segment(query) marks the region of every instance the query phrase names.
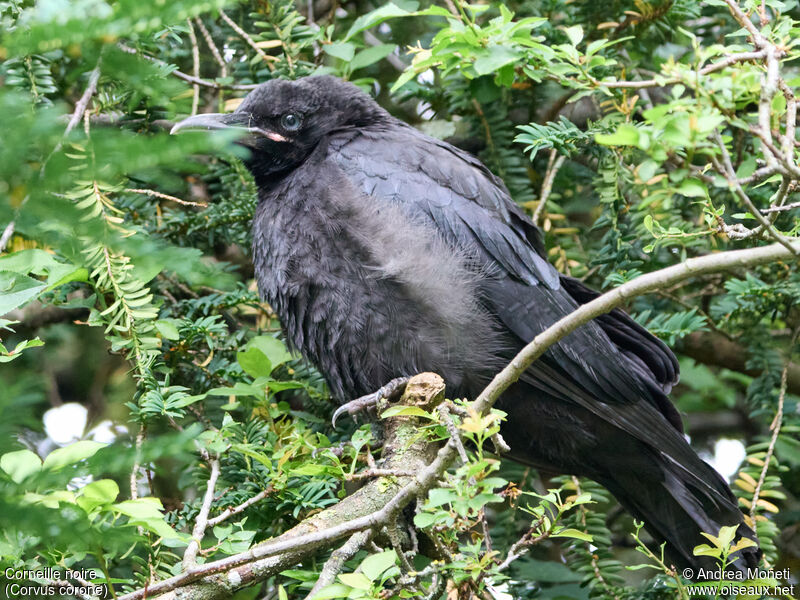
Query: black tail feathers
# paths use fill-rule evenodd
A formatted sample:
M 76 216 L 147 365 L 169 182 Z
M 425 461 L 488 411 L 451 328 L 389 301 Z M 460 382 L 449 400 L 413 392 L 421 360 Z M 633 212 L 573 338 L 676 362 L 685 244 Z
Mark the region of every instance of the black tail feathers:
M 702 574 L 719 572 L 719 562 L 713 555 L 695 555 L 695 547 L 702 545 L 714 545 L 702 533 L 718 536 L 722 527 L 736 527 L 735 541 L 744 538 L 756 543 L 736 551 L 731 557 L 725 572 L 737 571 L 747 573 L 748 569 L 757 567 L 761 557 L 755 533 L 746 522 L 729 487 L 718 473 L 698 457 L 689 465 L 679 463 L 660 453 L 657 472 L 651 468 L 644 471 L 623 470 L 598 478 L 599 483 L 605 486 L 634 517 L 643 521 L 647 529 L 657 540 L 666 542 L 666 557 L 681 573 L 692 574 L 691 579 L 703 579 Z

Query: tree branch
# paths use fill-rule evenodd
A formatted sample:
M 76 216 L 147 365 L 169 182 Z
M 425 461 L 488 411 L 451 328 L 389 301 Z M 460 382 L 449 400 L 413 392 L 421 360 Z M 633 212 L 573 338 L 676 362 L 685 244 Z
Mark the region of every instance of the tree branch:
M 148 597 L 169 592 L 164 600 L 179 597 L 172 591 L 181 588 L 180 597 L 209 600 L 229 595 L 232 591 L 261 580 L 304 559 L 331 542 L 364 530 L 385 525 L 414 498 L 425 493 L 435 484 L 457 455 L 457 445 L 452 438 L 429 461 L 433 445 L 418 438 L 419 426 L 416 416 L 397 416 L 386 420 L 385 468 L 418 470 L 414 478 L 378 478 L 337 504 L 317 514 L 280 536 L 259 545 L 243 553 L 194 567 L 177 576 L 150 585 L 147 591 Z M 778 243 L 750 249 L 728 251 L 690 259 L 682 263 L 640 276 L 580 307 L 539 334 L 495 377 L 469 407 L 479 413 L 486 413 L 506 389 L 520 378 L 526 369 L 550 347 L 583 325 L 638 296 L 679 283 L 689 278 L 734 268 L 747 268 L 787 259 L 796 260 L 795 251 L 800 251 L 800 242 L 795 242 L 791 251 Z M 416 392 L 423 400 L 411 404 L 440 403 L 445 386 L 430 383 L 428 392 Z M 138 600 L 144 597 L 145 589 L 121 596 L 119 600 Z M 410 382 L 401 402 L 408 404 L 415 389 Z
M 228 508 L 219 515 L 208 520 L 208 527 L 213 527 L 224 521 L 230 517 L 240 513 L 247 509 L 250 506 L 260 501 L 274 491 L 270 486 L 236 507 Z
M 184 553 L 183 562 L 184 569 L 188 569 L 196 564 L 196 558 L 208 525 L 208 517 L 213 499 L 217 480 L 220 473 L 220 464 L 218 458 L 214 457 L 209 460 L 210 469 L 210 473 L 204 498 L 201 508 L 196 519 L 192 534 L 192 539 Z
M 695 332 L 690 334 L 682 339 L 679 348 L 680 352 L 702 364 L 724 368 L 754 377 L 760 375 L 761 371 L 747 368 L 748 350 L 739 344 L 728 339 L 722 334 L 713 332 Z M 790 362 L 787 373 L 787 389 L 791 393 L 800 395 L 800 365 Z
M 222 84 L 214 81 L 210 81 L 192 76 L 173 68 L 170 72 L 170 74 L 188 83 L 214 89 L 227 89 L 244 91 L 248 91 L 256 88 L 259 84 Z M 173 66 L 168 63 L 157 58 L 146 55 L 139 52 L 135 49 L 122 43 L 116 45 L 124 52 L 140 56 L 144 59 L 159 65 L 169 67 Z
M 312 600 L 317 593 L 325 587 L 333 583 L 336 577 L 343 567 L 345 562 L 358 552 L 369 540 L 372 534 L 372 530 L 365 530 L 352 535 L 345 544 L 338 549 L 334 551 L 324 566 L 317 581 L 311 590 L 306 596 L 306 600 Z
M 375 529 L 388 523 L 407 504 L 433 487 L 456 455 L 455 443 L 449 442 L 436 452 L 436 446 L 419 434 L 421 424 L 418 417 L 398 415 L 384 420 L 386 441 L 383 448 L 382 467 L 394 470 L 405 469 L 417 474 L 413 477 L 383 477 L 369 483 L 335 505 L 307 519 L 280 536 L 258 545 L 246 552 L 190 568 L 178 575 L 120 597 L 119 600 L 135 600 L 165 594 L 164 600 L 177 597 L 199 600 L 227 597 L 232 591 L 261 580 L 305 559 L 335 540 L 361 531 Z M 444 383 L 438 375 L 428 373 L 412 377 L 400 402 L 430 410 L 444 399 Z M 180 596 L 173 591 L 180 587 Z
M 527 368 L 551 346 L 591 320 L 616 308 L 633 298 L 683 281 L 689 278 L 734 268 L 747 268 L 787 259 L 796 260 L 796 255 L 780 244 L 776 243 L 771 245 L 749 249 L 728 251 L 690 259 L 682 263 L 640 276 L 616 288 L 581 306 L 577 310 L 562 318 L 537 336 L 495 377 L 471 405 L 482 414 L 491 408 L 499 396 L 523 374 Z M 792 242 L 794 252 L 800 251 L 800 242 Z

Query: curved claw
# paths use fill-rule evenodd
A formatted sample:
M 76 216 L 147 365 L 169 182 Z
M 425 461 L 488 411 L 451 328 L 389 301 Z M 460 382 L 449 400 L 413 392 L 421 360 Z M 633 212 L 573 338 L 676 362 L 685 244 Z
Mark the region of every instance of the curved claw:
M 332 416 L 331 423 L 333 428 L 336 429 L 336 421 L 343 413 L 348 412 L 349 413 L 347 409 L 347 405 L 343 405 L 336 409 Z
M 332 417 L 332 425 L 335 429 L 337 419 L 345 412 L 353 417 L 364 410 L 376 406 L 382 397 L 381 390 L 361 397 L 351 401 L 339 407 L 334 413 Z
M 391 399 L 404 389 L 409 379 L 405 377 L 401 377 L 392 380 L 375 392 L 366 395 L 351 401 L 337 408 L 332 417 L 332 425 L 335 429 L 337 419 L 345 412 L 353 417 L 364 410 L 369 408 L 376 407 L 382 398 Z

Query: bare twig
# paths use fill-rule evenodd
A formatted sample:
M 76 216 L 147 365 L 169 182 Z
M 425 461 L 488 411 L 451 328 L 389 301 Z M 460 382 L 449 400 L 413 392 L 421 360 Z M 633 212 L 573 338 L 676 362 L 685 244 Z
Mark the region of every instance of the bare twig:
M 219 515 L 208 520 L 208 527 L 213 527 L 224 521 L 230 517 L 240 513 L 263 499 L 274 491 L 270 486 L 246 501 L 235 507 L 228 508 Z
M 3 252 L 14 233 L 15 227 L 15 223 L 12 219 L 5 228 L 0 238 L 0 252 Z
M 778 401 L 778 407 L 774 418 L 770 426 L 771 435 L 769 444 L 763 461 L 764 463 L 757 483 L 754 490 L 750 512 L 750 518 L 754 520 L 757 509 L 757 506 L 761 492 L 774 452 L 775 447 L 783 424 L 784 406 L 785 398 L 787 390 L 788 374 L 790 364 L 791 354 L 786 360 L 781 376 L 780 389 Z M 800 327 L 795 332 L 789 347 L 793 349 L 800 333 Z
M 641 89 L 667 86 L 676 84 L 681 82 L 680 77 L 672 77 L 656 79 L 655 78 L 637 81 L 617 81 L 609 82 L 595 79 L 594 77 L 588 76 L 592 84 L 609 88 Z M 707 75 L 726 68 L 738 63 L 761 59 L 766 55 L 766 51 L 762 49 L 754 52 L 748 52 L 733 54 L 711 64 L 705 66 L 697 71 L 697 75 Z
M 794 246 L 780 233 L 776 230 L 772 224 L 759 210 L 754 204 L 737 180 L 730 156 L 724 142 L 717 131 L 713 136 L 721 151 L 722 161 L 721 165 L 712 155 L 711 159 L 717 169 L 726 179 L 734 192 L 750 211 L 763 228 L 767 230 L 772 237 L 791 252 L 798 253 Z
M 188 34 L 191 42 L 193 65 L 193 77 L 196 81 L 200 79 L 200 59 L 198 41 L 191 19 L 187 18 Z M 198 83 L 193 83 L 193 97 L 191 111 L 191 115 L 196 115 L 199 107 L 199 101 L 200 87 Z
M 227 66 L 219 50 L 214 42 L 213 38 L 201 19 L 199 17 L 195 17 L 194 21 L 211 52 L 215 60 L 220 67 L 220 76 L 223 78 L 227 77 Z
M 553 183 L 558 172 L 566 160 L 566 156 L 562 155 L 557 155 L 557 151 L 554 147 L 550 153 L 547 167 L 541 188 L 539 202 L 532 217 L 533 222 L 538 225 L 542 215 L 544 214 L 547 201 L 552 190 Z
M 351 481 L 374 478 L 375 477 L 405 477 L 414 476 L 413 472 L 407 470 L 370 468 L 359 472 L 345 475 L 345 479 Z M 372 456 L 368 452 L 367 456 Z
M 97 66 L 91 71 L 86 89 L 76 104 L 75 108 L 65 129 L 64 136 L 68 135 L 80 121 L 83 117 L 89 103 L 96 90 L 100 75 L 100 67 L 99 60 Z
M 209 460 L 210 472 L 205 495 L 192 532 L 192 539 L 187 548 L 184 554 L 182 563 L 185 570 L 190 568 L 196 564 L 197 554 L 199 550 L 208 525 L 208 517 L 213 499 L 217 480 L 220 473 L 220 466 L 219 459 L 215 457 Z
M 752 22 L 749 17 L 740 7 L 737 0 L 724 0 L 728 6 L 730 11 L 738 23 L 750 33 L 753 38 L 755 45 L 762 47 L 768 43 L 764 37 L 760 33 Z
M 796 208 L 800 208 L 800 202 L 795 202 L 793 203 L 774 206 L 764 209 L 762 209 L 761 213 L 769 213 L 785 211 L 791 210 Z
M 170 74 L 191 84 L 196 84 L 200 86 L 218 90 L 221 89 L 248 91 L 256 88 L 259 84 L 224 84 L 195 77 L 182 72 L 176 69 L 172 69 Z M 127 53 L 137 55 L 148 61 L 162 66 L 171 67 L 171 65 L 160 59 L 143 54 L 139 52 L 135 49 L 122 43 L 116 45 L 123 51 Z
M 327 586 L 334 582 L 336 577 L 343 567 L 345 562 L 351 558 L 368 542 L 372 535 L 372 530 L 365 530 L 353 534 L 341 547 L 334 551 L 324 565 L 320 573 L 319 578 L 305 598 L 305 600 L 312 600 L 317 593 Z
M 135 442 L 135 459 L 130 476 L 130 491 L 131 499 L 134 500 L 138 498 L 138 474 L 141 467 L 141 454 L 145 433 L 145 429 L 144 425 L 140 425 L 140 428 L 137 434 Z
M 76 104 L 73 112 L 68 122 L 62 137 L 42 163 L 40 172 L 44 174 L 45 168 L 51 157 L 59 151 L 63 145 L 63 141 L 84 117 L 89 103 L 96 91 L 100 75 L 100 60 L 99 58 L 97 64 L 90 74 L 88 83 L 86 88 Z M 87 136 L 88 134 L 88 120 L 87 122 Z
M 552 534 L 552 528 L 537 536 L 532 535 L 545 521 L 546 516 L 544 515 L 531 525 L 531 526 L 520 539 L 511 545 L 505 559 L 498 565 L 498 571 L 502 571 L 508 568 L 512 562 L 524 555 L 532 545 L 542 541 Z
M 766 0 L 762 0 L 759 9 L 759 19 L 761 27 L 766 26 L 770 20 L 766 10 Z
M 125 192 L 140 194 L 172 201 L 182 205 L 201 207 L 205 208 L 209 205 L 204 202 L 197 202 L 184 200 L 171 195 L 170 195 L 153 190 L 142 188 L 125 188 Z
M 271 63 L 276 60 L 276 58 L 268 55 L 261 49 L 251 37 L 222 10 L 220 10 L 220 16 L 250 47 L 254 49 L 259 56 L 266 62 L 269 69 L 274 71 L 274 65 Z

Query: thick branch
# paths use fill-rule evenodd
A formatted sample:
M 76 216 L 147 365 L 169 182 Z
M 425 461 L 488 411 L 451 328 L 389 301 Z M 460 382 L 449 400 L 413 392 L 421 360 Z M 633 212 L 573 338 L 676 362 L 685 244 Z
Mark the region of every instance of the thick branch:
M 755 377 L 760 375 L 761 371 L 747 368 L 748 351 L 744 347 L 716 332 L 695 332 L 683 338 L 680 348 L 682 353 L 705 365 L 721 367 Z M 800 365 L 790 362 L 787 373 L 787 388 L 790 393 L 800 394 Z
M 421 424 L 417 416 L 396 416 L 384 420 L 386 440 L 381 467 L 395 471 L 403 470 L 416 473 L 415 477 L 382 477 L 369 483 L 342 501 L 302 522 L 290 530 L 243 553 L 190 568 L 180 575 L 149 585 L 146 592 L 148 599 L 164 593 L 164 598 L 190 598 L 194 600 L 208 600 L 225 597 L 237 589 L 252 584 L 303 560 L 334 541 L 352 534 L 384 525 L 417 496 L 425 494 L 437 481 L 456 455 L 454 444 L 448 443 L 436 453 L 436 446 L 419 434 Z M 444 384 L 439 376 L 428 373 L 412 377 L 400 402 L 430 410 L 444 399 Z M 145 597 L 145 589 L 120 596 L 119 600 L 137 600 Z
M 195 567 L 178 576 L 150 585 L 147 596 L 175 591 L 166 597 L 205 600 L 227 596 L 234 590 L 261 580 L 309 556 L 328 543 L 363 530 L 384 525 L 415 497 L 428 492 L 456 456 L 456 444 L 451 439 L 428 463 L 433 446 L 417 437 L 419 426 L 415 417 L 399 416 L 387 420 L 387 440 L 384 468 L 419 470 L 415 478 L 381 478 L 366 485 L 350 497 L 303 522 L 291 530 L 244 553 Z M 599 297 L 559 320 L 533 339 L 492 381 L 470 406 L 479 413 L 487 412 L 503 392 L 518 379 L 525 370 L 550 347 L 586 323 L 638 296 L 679 283 L 689 278 L 734 268 L 749 268 L 781 260 L 797 260 L 792 251 L 778 244 L 755 248 L 723 252 L 690 259 L 682 263 L 641 276 Z M 122 596 L 119 600 L 138 600 L 144 597 L 144 589 Z M 800 250 L 800 242 L 795 241 L 793 250 Z M 408 388 L 402 402 L 408 403 Z M 442 386 L 436 397 L 444 395 Z

